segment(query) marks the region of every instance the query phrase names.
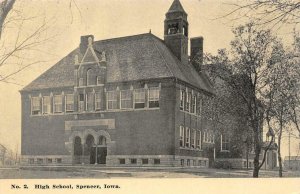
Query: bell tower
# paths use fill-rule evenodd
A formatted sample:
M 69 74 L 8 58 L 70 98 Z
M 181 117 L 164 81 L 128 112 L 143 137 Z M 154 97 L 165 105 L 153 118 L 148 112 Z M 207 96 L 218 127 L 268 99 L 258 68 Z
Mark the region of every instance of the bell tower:
M 164 39 L 165 43 L 173 53 L 181 62 L 185 64 L 188 63 L 189 59 L 188 54 L 188 27 L 187 14 L 184 10 L 179 0 L 174 0 L 170 8 L 166 14 L 166 18 L 164 24 Z

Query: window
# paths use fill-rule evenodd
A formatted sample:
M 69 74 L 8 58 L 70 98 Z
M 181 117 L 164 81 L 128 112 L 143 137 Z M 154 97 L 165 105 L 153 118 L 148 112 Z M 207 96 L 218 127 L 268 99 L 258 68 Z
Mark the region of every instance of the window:
M 43 97 L 42 102 L 43 100 L 43 114 L 50 114 L 51 109 L 50 96 L 47 96 Z
M 92 69 L 88 69 L 87 72 L 87 77 L 86 75 L 87 81 L 87 86 L 94 85 L 92 78 Z
M 185 94 L 185 91 L 181 90 L 180 91 L 180 110 L 184 110 Z
M 90 112 L 94 110 L 94 93 L 90 92 L 85 95 L 87 95 L 86 98 L 87 99 L 86 102 L 86 110 Z
M 191 95 L 188 91 L 186 94 L 186 102 L 185 111 L 190 112 L 191 99 Z
M 196 108 L 197 98 L 195 94 L 192 98 L 191 110 L 192 111 L 190 112 L 195 114 L 196 112 Z
M 73 112 L 74 110 L 74 95 L 72 94 L 67 94 L 65 98 L 66 102 L 66 106 L 65 109 L 66 107 L 66 112 Z
M 142 159 L 142 164 L 148 164 L 149 162 L 149 160 L 147 159 Z
M 136 90 L 135 90 L 134 94 L 134 98 L 135 104 L 134 108 L 137 109 L 145 108 L 145 89 L 138 89 Z
M 56 163 L 62 163 L 62 159 L 60 158 L 56 158 Z
M 31 101 L 32 111 L 32 115 L 39 115 L 40 113 L 40 98 L 38 97 L 32 97 Z
M 83 79 L 84 78 L 79 78 L 79 86 L 84 86 Z
M 159 88 L 158 88 L 150 88 L 149 91 L 149 108 L 155 108 L 159 107 L 160 90 Z
M 184 147 L 184 127 L 182 126 L 180 126 L 180 147 Z
M 61 113 L 62 111 L 62 96 L 61 95 L 57 95 L 55 96 L 54 97 L 54 113 Z
M 84 94 L 79 94 L 79 104 L 78 108 L 79 112 L 81 112 L 85 110 L 84 105 Z
M 195 148 L 196 138 L 196 130 L 192 130 L 191 139 L 191 147 L 194 148 Z
M 97 85 L 103 85 L 104 84 L 104 80 L 102 76 L 97 76 Z
M 197 142 L 196 140 L 197 144 L 196 142 L 196 148 L 201 150 L 202 149 L 201 142 L 201 132 L 202 131 L 198 130 L 197 137 Z
M 34 164 L 34 158 L 30 158 L 29 160 L 28 158 L 28 163 L 30 164 Z
M 119 159 L 119 164 L 125 164 L 125 159 Z
M 181 159 L 180 162 L 181 166 L 184 166 L 184 159 Z
M 200 115 L 201 116 L 202 105 L 202 101 L 201 97 L 199 97 L 196 103 L 197 104 L 197 108 L 196 112 L 197 110 L 197 115 Z
M 52 159 L 50 158 L 48 158 L 47 161 L 47 163 L 50 163 L 48 164 L 52 163 Z
M 101 110 L 101 92 L 96 92 L 95 95 L 95 110 Z
M 196 160 L 193 160 L 193 166 L 196 166 Z
M 190 159 L 187 159 L 187 166 L 190 166 Z
M 119 94 L 115 91 L 111 91 L 107 92 L 107 109 L 110 110 L 114 110 L 118 108 L 117 105 L 118 105 L 117 100 L 117 94 Z
M 228 135 L 221 135 L 221 151 L 229 151 L 229 140 Z
M 154 164 L 156 165 L 160 164 L 160 159 L 154 159 Z
M 186 147 L 190 147 L 190 129 L 188 128 L 186 128 Z
M 130 159 L 131 164 L 137 164 L 137 159 Z
M 43 163 L 43 159 L 41 158 L 37 158 L 37 164 L 42 164 Z
M 121 91 L 121 109 L 131 109 L 133 107 L 132 96 L 132 91 L 130 90 L 125 90 Z

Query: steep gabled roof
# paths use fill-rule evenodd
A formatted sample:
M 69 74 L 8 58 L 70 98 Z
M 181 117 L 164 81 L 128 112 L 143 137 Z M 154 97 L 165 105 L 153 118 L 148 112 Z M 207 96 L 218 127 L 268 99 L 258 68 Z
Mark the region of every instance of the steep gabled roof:
M 98 41 L 94 42 L 93 46 L 96 53 L 100 53 L 105 51 L 107 60 L 107 83 L 127 82 L 131 81 L 152 79 L 165 78 L 176 78 L 184 82 L 188 83 L 197 88 L 213 93 L 213 88 L 205 74 L 198 74 L 191 64 L 183 64 L 175 57 L 162 40 L 149 33 L 148 34 L 144 34 L 119 38 Z M 23 89 L 23 91 L 37 90 L 46 88 L 67 87 L 74 87 L 74 63 L 75 55 L 78 55 L 81 61 L 83 56 L 80 52 L 79 48 L 77 48 Z
M 169 12 L 182 12 L 186 13 L 182 5 L 179 0 L 174 0 L 171 6 L 168 11 Z

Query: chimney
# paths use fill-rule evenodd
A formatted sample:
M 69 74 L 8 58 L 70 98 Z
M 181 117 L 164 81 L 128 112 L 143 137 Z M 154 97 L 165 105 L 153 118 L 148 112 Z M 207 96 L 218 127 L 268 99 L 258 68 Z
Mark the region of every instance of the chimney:
M 196 38 L 191 38 L 191 51 L 190 61 L 193 66 L 194 66 L 198 73 L 199 71 L 200 73 L 203 62 L 203 37 L 194 37 Z
M 88 47 L 89 43 L 89 39 L 91 39 L 92 44 L 94 41 L 94 36 L 92 35 L 84 35 L 86 36 L 81 36 L 80 47 L 80 51 L 83 55 L 85 53 Z

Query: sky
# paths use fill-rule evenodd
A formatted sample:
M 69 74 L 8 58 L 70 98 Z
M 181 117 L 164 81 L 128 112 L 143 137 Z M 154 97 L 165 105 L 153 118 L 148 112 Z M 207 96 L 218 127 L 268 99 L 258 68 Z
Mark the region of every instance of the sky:
M 18 36 L 20 42 L 42 25 L 45 24 L 45 31 L 37 37 L 38 44 L 34 49 L 23 52 L 19 58 L 15 58 L 5 67 L 0 68 L 0 74 L 7 73 L 15 71 L 19 67 L 14 63 L 20 63 L 27 64 L 31 62 L 39 62 L 13 76 L 10 81 L 18 85 L 0 82 L 0 142 L 14 150 L 20 150 L 21 120 L 21 106 L 19 90 L 28 84 L 48 69 L 74 49 L 79 46 L 80 36 L 90 34 L 95 35 L 95 40 L 99 40 L 145 33 L 151 32 L 155 35 L 163 39 L 163 25 L 165 14 L 169 8 L 173 0 L 58 0 L 17 0 L 15 7 L 15 11 L 9 17 L 21 16 L 25 19 L 21 22 L 17 20 L 8 24 L 3 33 L 2 42 L 9 46 L 13 45 Z M 227 4 L 241 2 L 236 0 L 180 0 L 183 6 L 188 15 L 190 37 L 204 36 L 204 52 L 215 54 L 219 48 L 228 48 L 233 37 L 231 30 L 232 27 L 244 22 L 239 20 L 231 22 L 228 18 L 216 19 L 231 11 L 232 7 Z M 290 36 L 289 32 L 284 30 L 279 32 L 279 35 L 288 42 Z M 299 142 L 292 138 L 292 142 L 291 146 L 292 150 L 297 150 Z M 287 155 L 287 146 L 284 146 L 284 155 Z M 286 143 L 286 136 L 283 143 Z

